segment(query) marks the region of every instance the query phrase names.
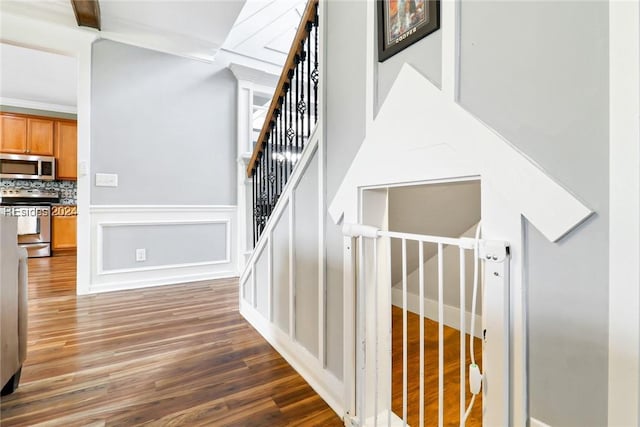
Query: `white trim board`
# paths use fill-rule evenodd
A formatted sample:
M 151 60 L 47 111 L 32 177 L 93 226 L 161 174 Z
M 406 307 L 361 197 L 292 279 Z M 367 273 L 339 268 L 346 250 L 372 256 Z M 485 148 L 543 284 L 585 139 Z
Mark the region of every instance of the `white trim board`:
M 530 419 L 530 427 L 551 427 L 551 426 L 547 424 L 532 417 Z
M 241 314 L 307 382 L 334 411 L 341 419 L 345 413 L 342 402 L 343 392 L 343 385 L 338 379 L 320 364 L 319 360 L 301 345 L 290 339 L 288 335 L 264 318 L 258 311 L 245 301 L 241 301 L 240 308 Z
M 76 114 L 77 110 L 76 106 L 49 103 L 13 98 L 4 97 L 0 97 L 0 105 L 30 109 L 49 111 L 65 113 Z
M 183 213 L 206 212 L 230 212 L 236 210 L 236 205 L 90 205 L 90 213 L 151 213 L 162 212 Z
M 444 304 L 444 325 L 455 329 L 460 330 L 460 311 L 459 307 Z M 424 317 L 425 317 L 438 323 L 438 301 L 424 297 Z M 407 310 L 412 313 L 419 315 L 419 296 L 413 293 L 407 292 Z M 392 288 L 392 304 L 397 307 L 402 308 L 402 289 Z M 474 336 L 477 338 L 482 338 L 482 317 L 476 313 L 475 318 L 475 332 Z M 471 328 L 472 315 L 468 310 L 465 314 L 465 331 L 468 335 Z

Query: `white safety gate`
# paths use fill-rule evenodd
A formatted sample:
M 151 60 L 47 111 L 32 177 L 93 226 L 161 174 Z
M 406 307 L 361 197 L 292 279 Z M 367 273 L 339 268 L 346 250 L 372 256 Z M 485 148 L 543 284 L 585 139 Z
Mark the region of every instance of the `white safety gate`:
M 459 302 L 460 370 L 459 420 L 461 426 L 465 425 L 465 419 L 475 400 L 475 394 L 482 392 L 482 421 L 485 426 L 506 426 L 510 424 L 509 378 L 509 247 L 507 242 L 472 238 L 452 238 L 385 231 L 371 226 L 344 224 L 343 233 L 351 242 L 355 263 L 353 270 L 355 302 L 355 342 L 353 372 L 347 372 L 355 382 L 351 396 L 352 403 L 348 421 L 354 426 L 406 426 L 410 415 L 408 381 L 409 376 L 419 375 L 418 427 L 451 425 L 454 421 L 445 419 L 444 382 L 445 348 L 444 343 L 445 309 L 444 250 L 446 246 L 459 247 Z M 438 374 L 437 389 L 438 409 L 437 418 L 425 416 L 424 410 L 426 393 L 433 395 L 434 389 L 425 390 L 424 320 L 419 323 L 419 372 L 408 370 L 407 301 L 407 242 L 418 246 L 419 314 L 421 320 L 425 318 L 425 245 L 435 245 L 437 261 L 437 276 Z M 392 239 L 399 239 L 402 249 L 402 411 L 392 412 L 392 331 L 391 308 L 392 293 L 391 272 L 391 243 Z M 472 356 L 472 364 L 467 366 L 466 353 L 473 348 L 473 338 L 469 341 L 471 348 L 467 347 L 466 325 L 468 321 L 465 298 L 467 293 L 466 274 L 466 256 L 474 256 L 474 277 L 472 313 L 475 313 L 476 298 L 482 298 L 483 306 L 482 325 L 477 325 L 471 320 L 470 336 L 482 336 L 483 364 L 479 367 Z

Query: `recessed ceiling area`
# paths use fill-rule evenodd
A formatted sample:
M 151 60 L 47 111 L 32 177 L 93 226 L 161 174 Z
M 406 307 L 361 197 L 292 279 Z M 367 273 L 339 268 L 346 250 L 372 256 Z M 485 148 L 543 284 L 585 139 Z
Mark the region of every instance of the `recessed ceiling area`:
M 222 46 L 245 4 L 245 0 L 185 0 L 151 1 L 99 0 L 102 31 L 82 27 L 78 30 L 94 32 L 100 37 L 133 45 L 206 61 L 213 61 L 216 54 Z M 2 14 L 8 13 L 51 22 L 68 27 L 77 27 L 71 3 L 67 0 L 27 1 L 3 0 L 0 4 Z
M 27 106 L 31 103 L 31 108 L 37 108 L 38 104 L 44 104 L 40 107 L 48 106 L 52 109 L 65 112 L 75 112 L 77 103 L 77 93 L 78 67 L 76 58 L 38 50 L 0 43 L 0 61 L 2 65 L 2 71 L 0 75 L 0 103 L 13 106 L 18 99 L 22 106 Z
M 299 24 L 307 2 L 299 0 L 247 0 L 246 4 L 223 45 L 224 50 L 276 65 L 282 66 L 286 60 L 291 45 Z

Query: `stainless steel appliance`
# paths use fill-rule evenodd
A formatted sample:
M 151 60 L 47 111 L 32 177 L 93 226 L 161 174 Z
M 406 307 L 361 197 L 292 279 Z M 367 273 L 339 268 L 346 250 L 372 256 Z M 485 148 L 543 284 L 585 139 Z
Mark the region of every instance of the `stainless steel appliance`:
M 45 257 L 51 255 L 51 204 L 59 202 L 59 195 L 56 191 L 33 190 L 1 190 L 0 209 L 3 215 L 18 216 L 18 245 L 27 249 L 29 257 Z
M 55 158 L 47 156 L 24 155 L 0 153 L 0 178 L 23 179 L 51 180 L 55 179 Z

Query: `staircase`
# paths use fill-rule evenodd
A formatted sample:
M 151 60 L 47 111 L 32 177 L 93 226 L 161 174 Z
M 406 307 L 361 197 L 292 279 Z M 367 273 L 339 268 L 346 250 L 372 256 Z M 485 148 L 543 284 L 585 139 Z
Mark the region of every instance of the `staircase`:
M 292 175 L 294 169 L 299 162 L 318 121 L 319 46 L 318 17 L 318 0 L 310 0 L 303 14 L 302 19 L 295 36 L 257 142 L 247 168 L 247 176 L 252 179 L 253 193 L 253 226 L 254 246 L 257 244 L 276 205 Z

